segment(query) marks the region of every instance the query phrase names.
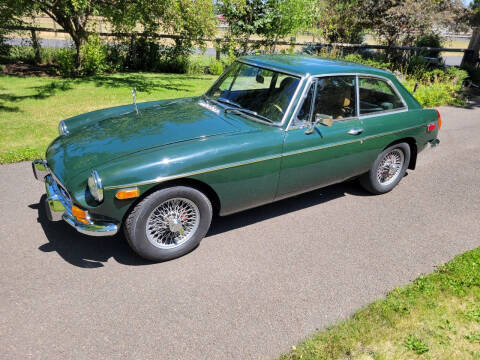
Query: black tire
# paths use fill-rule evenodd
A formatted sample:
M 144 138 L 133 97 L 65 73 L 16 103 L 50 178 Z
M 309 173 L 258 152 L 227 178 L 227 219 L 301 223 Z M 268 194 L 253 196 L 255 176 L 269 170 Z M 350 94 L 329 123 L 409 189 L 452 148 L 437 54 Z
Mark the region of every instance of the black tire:
M 127 217 L 124 226 L 124 231 L 126 239 L 133 250 L 142 257 L 154 261 L 164 261 L 173 259 L 181 256 L 189 252 L 195 248 L 205 236 L 210 226 L 212 215 L 212 207 L 208 198 L 201 192 L 193 188 L 182 186 L 176 186 L 159 190 L 149 195 L 137 204 Z M 179 198 L 186 199 L 194 203 L 198 209 L 199 219 L 197 227 L 188 240 L 171 248 L 164 248 L 156 246 L 149 239 L 147 232 L 147 222 L 153 211 L 166 201 L 175 198 Z
M 392 190 L 401 180 L 404 177 L 410 161 L 411 153 L 410 146 L 406 143 L 399 143 L 391 146 L 386 149 L 379 155 L 369 171 L 360 177 L 360 183 L 369 192 L 377 195 L 386 193 Z M 383 184 L 377 177 L 377 172 L 383 160 L 386 155 L 392 153 L 392 151 L 401 151 L 403 155 L 403 163 L 399 172 L 395 174 L 395 178 L 391 183 Z

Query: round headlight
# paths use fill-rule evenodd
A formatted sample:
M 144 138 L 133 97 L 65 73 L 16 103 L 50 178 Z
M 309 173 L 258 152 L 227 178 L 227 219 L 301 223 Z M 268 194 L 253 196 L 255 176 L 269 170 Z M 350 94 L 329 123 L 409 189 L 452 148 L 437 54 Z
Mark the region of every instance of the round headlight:
M 68 135 L 69 133 L 68 129 L 64 121 L 60 121 L 58 127 L 58 131 L 60 136 L 64 135 Z
M 100 176 L 96 170 L 92 170 L 91 176 L 88 179 L 88 187 L 91 194 L 94 198 L 96 200 L 100 203 L 103 199 L 103 188 Z

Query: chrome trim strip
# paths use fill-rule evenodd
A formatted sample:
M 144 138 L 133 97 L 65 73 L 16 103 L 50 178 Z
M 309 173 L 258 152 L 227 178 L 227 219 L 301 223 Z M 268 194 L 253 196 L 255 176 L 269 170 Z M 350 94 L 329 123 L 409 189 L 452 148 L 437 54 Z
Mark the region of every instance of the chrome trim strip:
M 395 109 L 376 112 L 371 114 L 360 115 L 359 118 L 361 119 L 365 119 L 379 116 L 383 116 L 393 114 L 402 113 L 408 111 L 408 108 L 398 108 L 400 109 Z
M 317 146 L 304 149 L 291 151 L 283 154 L 283 156 L 288 156 L 303 153 L 310 152 L 322 149 L 349 144 L 354 142 L 365 141 L 379 137 L 386 136 L 397 133 L 410 130 L 421 127 L 424 127 L 423 123 L 422 125 L 418 125 L 413 127 L 406 128 L 401 130 L 394 131 L 373 135 L 357 139 L 330 144 L 322 145 Z
M 355 88 L 356 96 L 356 114 L 358 118 L 360 115 L 360 102 L 359 85 L 359 77 L 357 73 L 355 76 L 355 84 L 356 90 Z
M 365 141 L 374 138 L 390 135 L 396 133 L 407 131 L 426 126 L 424 124 L 398 130 L 379 134 L 353 140 L 318 146 L 305 149 L 292 151 L 280 154 L 276 154 L 228 164 L 219 166 L 212 167 L 194 171 L 163 177 L 158 177 L 155 179 L 134 183 L 110 186 L 107 186 L 103 189 L 109 190 L 153 184 L 176 179 L 188 177 L 210 172 L 246 165 L 289 156 L 301 153 L 308 152 L 347 144 L 360 141 Z
M 274 155 L 266 156 L 244 161 L 232 163 L 224 165 L 212 167 L 180 174 L 163 177 L 159 177 L 155 179 L 151 180 L 144 181 L 136 183 L 125 185 L 106 186 L 105 190 L 119 189 L 119 188 L 140 186 L 172 180 L 174 179 L 187 177 L 205 173 L 236 167 L 264 161 L 270 160 L 282 157 L 282 154 L 276 154 Z

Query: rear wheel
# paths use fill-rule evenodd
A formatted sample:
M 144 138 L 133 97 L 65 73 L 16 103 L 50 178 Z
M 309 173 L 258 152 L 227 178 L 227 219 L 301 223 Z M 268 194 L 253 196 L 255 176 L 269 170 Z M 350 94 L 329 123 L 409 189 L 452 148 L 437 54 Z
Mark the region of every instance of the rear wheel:
M 405 175 L 410 159 L 411 153 L 409 145 L 406 143 L 401 143 L 390 146 L 379 155 L 369 171 L 360 178 L 360 182 L 366 190 L 374 194 L 382 194 L 391 191 L 401 180 Z
M 212 206 L 207 197 L 201 192 L 192 188 L 181 186 L 177 186 L 156 191 L 138 203 L 128 216 L 125 222 L 125 236 L 132 249 L 141 256 L 150 260 L 163 261 L 179 257 L 189 252 L 197 246 L 208 231 L 212 217 Z

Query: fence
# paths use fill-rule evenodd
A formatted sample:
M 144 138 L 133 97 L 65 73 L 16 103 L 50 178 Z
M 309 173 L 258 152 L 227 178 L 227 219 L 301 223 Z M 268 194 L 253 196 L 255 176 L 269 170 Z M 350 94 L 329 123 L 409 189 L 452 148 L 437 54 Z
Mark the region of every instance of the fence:
M 404 46 L 392 46 L 380 45 L 358 44 L 330 43 L 319 43 L 287 41 L 275 41 L 272 45 L 285 46 L 309 46 L 312 50 L 318 54 L 322 48 L 332 48 L 347 49 L 355 51 L 366 50 L 370 49 L 375 50 L 391 50 L 408 51 L 449 52 L 472 52 L 468 49 L 458 48 L 438 48 L 426 47 Z M 56 29 L 41 27 L 17 26 L 3 28 L 13 31 L 29 31 L 33 40 L 38 38 L 37 33 L 41 32 L 52 33 L 60 33 L 69 34 L 62 29 Z M 140 32 L 121 33 L 121 32 L 100 32 L 96 33 L 101 37 L 122 38 L 136 36 L 141 36 L 144 34 Z M 148 36 L 160 39 L 181 39 L 181 35 L 167 34 L 148 34 Z M 214 43 L 220 43 L 226 39 L 217 37 L 212 39 L 201 39 L 204 41 Z M 247 43 L 261 45 L 266 43 L 262 40 L 251 39 L 246 41 Z M 220 59 L 220 52 L 216 46 L 216 58 Z

